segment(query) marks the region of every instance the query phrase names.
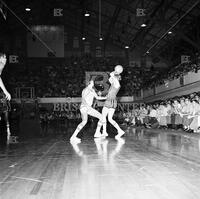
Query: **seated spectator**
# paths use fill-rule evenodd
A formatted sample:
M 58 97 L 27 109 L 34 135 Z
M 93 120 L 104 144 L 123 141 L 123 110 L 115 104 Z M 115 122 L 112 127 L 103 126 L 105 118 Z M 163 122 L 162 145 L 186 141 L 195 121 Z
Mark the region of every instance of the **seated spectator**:
M 167 122 L 167 126 L 168 128 L 172 128 L 172 119 L 171 119 L 173 111 L 174 111 L 174 107 L 172 105 L 170 100 L 169 100 L 166 102 L 167 106 L 167 118 L 166 116 Z
M 174 99 L 173 104 L 173 109 L 174 107 L 173 111 L 174 110 L 171 116 L 173 121 L 173 128 L 176 129 L 182 128 L 183 120 L 182 122 L 181 112 L 182 108 L 181 104 L 178 99 Z
M 159 125 L 157 118 L 158 114 L 157 116 L 157 109 L 156 111 L 157 107 L 156 105 L 151 105 L 149 111 L 150 109 L 150 111 L 148 115 L 148 123 L 146 123 L 147 128 L 157 128 Z
M 161 103 L 158 109 L 159 110 L 159 114 L 157 118 L 160 118 L 158 119 L 159 125 L 159 127 L 162 128 L 167 128 L 167 118 L 168 112 L 167 105 L 165 103 Z
M 144 123 L 144 120 L 148 113 L 148 112 L 144 105 L 141 105 L 139 108 L 138 113 L 138 117 L 137 117 L 140 122 L 140 123 L 143 127 Z
M 190 124 L 192 121 L 192 119 L 187 117 L 192 114 L 192 104 L 189 98 L 187 96 L 184 101 L 184 103 L 182 100 L 182 107 L 180 115 L 181 115 L 183 122 L 183 127 L 185 131 L 190 131 Z
M 200 128 L 199 130 L 200 124 L 200 106 L 199 101 L 198 101 L 194 99 L 192 101 L 192 112 L 188 117 L 188 118 L 193 120 L 192 121 L 190 124 L 190 128 L 193 132 L 198 133 L 196 132 L 200 132 Z

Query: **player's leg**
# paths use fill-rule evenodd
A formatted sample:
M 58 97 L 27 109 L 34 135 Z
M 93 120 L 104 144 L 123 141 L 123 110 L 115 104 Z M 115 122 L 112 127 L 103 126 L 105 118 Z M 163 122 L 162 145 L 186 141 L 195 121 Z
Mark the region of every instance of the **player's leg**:
M 11 135 L 10 128 L 9 117 L 9 113 L 10 112 L 6 111 L 2 114 L 4 115 L 4 119 L 6 124 L 7 138 L 7 140 L 9 140 Z
M 82 122 L 78 125 L 76 129 L 70 139 L 70 141 L 74 141 L 79 142 L 82 140 L 76 136 L 78 135 L 78 134 L 81 130 L 86 124 L 88 120 L 88 115 L 87 110 L 88 112 L 87 107 L 85 107 L 80 109 L 81 113 Z
M 109 110 L 109 108 L 105 107 L 104 106 L 102 111 L 103 121 L 102 119 L 103 127 L 103 134 L 102 135 L 106 137 L 107 135 L 108 137 L 107 130 L 107 117 Z
M 118 133 L 115 137 L 116 139 L 121 137 L 125 132 L 121 129 L 115 120 L 113 120 L 113 117 L 115 110 L 116 109 L 110 108 L 108 114 L 108 121 L 117 129 Z
M 97 138 L 102 136 L 100 131 L 101 127 L 103 124 L 102 122 L 103 118 L 102 114 L 93 108 L 91 107 L 88 112 L 88 115 L 90 115 L 99 119 L 96 130 L 94 136 L 95 137 Z

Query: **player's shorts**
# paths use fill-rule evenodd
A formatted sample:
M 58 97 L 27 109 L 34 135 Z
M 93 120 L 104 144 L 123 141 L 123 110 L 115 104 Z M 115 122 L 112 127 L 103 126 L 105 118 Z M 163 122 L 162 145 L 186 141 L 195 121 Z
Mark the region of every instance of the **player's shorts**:
M 81 105 L 80 108 L 80 112 L 82 113 L 86 113 L 89 114 L 92 110 L 93 112 L 93 108 L 89 106 Z
M 117 100 L 115 99 L 106 99 L 105 104 L 104 102 L 104 107 L 116 109 L 117 105 Z

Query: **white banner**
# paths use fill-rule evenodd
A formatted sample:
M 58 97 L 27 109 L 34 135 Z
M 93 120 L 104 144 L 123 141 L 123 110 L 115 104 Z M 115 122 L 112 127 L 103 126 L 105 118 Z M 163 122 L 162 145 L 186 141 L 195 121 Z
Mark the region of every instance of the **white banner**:
M 40 98 L 36 99 L 38 100 L 38 103 L 79 103 L 81 102 L 81 98 L 80 97 L 68 98 L 55 98 L 51 97 L 53 98 Z M 125 97 L 120 97 L 116 98 L 119 100 L 117 101 L 123 103 L 128 102 L 126 103 L 132 102 L 134 101 L 134 97 L 130 96 L 123 96 Z

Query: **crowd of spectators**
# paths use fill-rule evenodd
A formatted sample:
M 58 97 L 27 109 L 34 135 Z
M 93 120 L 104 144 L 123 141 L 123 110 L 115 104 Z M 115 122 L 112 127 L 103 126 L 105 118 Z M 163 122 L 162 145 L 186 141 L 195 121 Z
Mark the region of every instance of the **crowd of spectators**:
M 165 83 L 165 81 L 169 81 L 182 77 L 189 72 L 197 72 L 200 68 L 200 55 L 197 55 L 195 58 L 187 62 L 178 64 L 177 66 L 166 69 L 166 71 L 162 71 L 161 73 L 155 73 L 150 75 L 149 74 L 150 78 L 146 78 L 146 81 L 143 81 L 143 88 L 152 88 L 156 86 L 158 86 Z
M 111 72 L 116 64 L 120 64 L 127 68 L 122 75 L 122 80 L 121 87 L 119 95 L 124 96 L 131 96 L 140 89 L 141 81 L 137 77 L 139 76 L 138 72 L 135 68 L 127 67 L 123 58 L 93 58 L 89 56 L 85 56 L 83 57 L 72 57 L 68 59 L 61 61 L 58 63 L 52 61 L 52 66 L 49 61 L 47 64 L 42 62 L 37 64 L 29 63 L 29 66 L 25 70 L 19 71 L 13 71 L 13 70 L 9 72 L 9 78 L 8 82 L 11 89 L 16 88 L 33 87 L 35 90 L 36 97 L 80 97 L 82 91 L 85 86 L 85 71 L 100 71 Z
M 166 100 L 158 101 L 153 103 L 141 104 L 131 110 L 129 110 L 123 114 L 124 123 L 129 126 L 142 126 L 146 128 L 172 129 L 181 130 L 192 133 L 192 132 L 196 133 L 200 133 L 200 93 L 193 93 L 186 96 L 176 97 Z
M 183 77 L 183 75 L 190 71 L 197 72 L 200 68 L 200 58 L 192 60 L 187 63 L 183 63 L 169 69 L 164 72 L 160 72 L 152 66 L 151 68 L 133 67 L 129 67 L 125 59 L 126 58 L 118 58 L 114 57 L 106 58 L 92 58 L 91 56 L 73 57 L 61 61 L 57 61 L 43 60 L 36 62 L 37 61 L 28 63 L 28 67 L 26 69 L 19 71 L 15 71 L 12 69 L 9 73 L 9 78 L 8 82 L 11 88 L 22 87 L 33 87 L 35 90 L 36 97 L 80 97 L 82 89 L 85 87 L 85 71 L 102 71 L 109 72 L 113 70 L 114 66 L 118 64 L 122 64 L 125 68 L 125 69 L 122 75 L 121 90 L 120 88 L 119 96 L 128 96 L 137 95 L 141 88 L 151 88 L 162 84 L 166 81 L 172 80 L 176 78 Z
M 45 66 L 35 70 L 29 70 L 25 72 L 23 72 L 27 74 L 20 73 L 18 76 L 17 73 L 12 74 L 9 83 L 11 88 L 19 88 L 32 87 L 34 88 L 36 97 L 64 97 L 68 96 L 72 97 L 76 97 L 80 94 L 80 90 L 85 86 L 84 83 L 84 75 L 82 71 L 75 67 L 70 69 L 66 66 Z

